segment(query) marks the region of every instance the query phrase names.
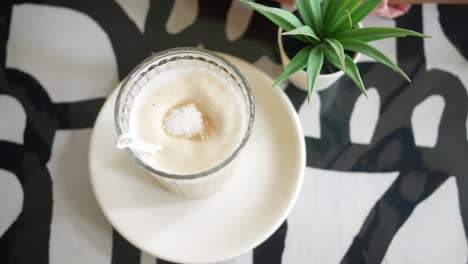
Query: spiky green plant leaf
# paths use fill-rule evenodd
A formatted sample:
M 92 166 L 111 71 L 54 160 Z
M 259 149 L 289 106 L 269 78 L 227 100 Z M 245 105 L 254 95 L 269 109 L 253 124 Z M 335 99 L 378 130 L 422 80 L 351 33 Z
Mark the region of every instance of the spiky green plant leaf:
M 303 25 L 301 21 L 297 17 L 291 13 L 283 9 L 270 7 L 243 0 L 240 1 L 248 5 L 258 12 L 259 12 L 285 31 L 290 31 Z
M 296 0 L 296 4 L 300 15 L 306 24 L 310 26 L 316 33 L 320 33 L 323 25 L 322 22 L 322 16 L 320 0 Z
M 274 81 L 273 86 L 275 86 L 283 82 L 289 78 L 290 76 L 306 67 L 308 62 L 308 56 L 313 47 L 311 46 L 306 46 L 297 53 L 284 70 L 278 78 Z
M 336 14 L 335 12 L 336 8 L 340 3 L 343 0 L 329 0 L 327 1 L 323 1 L 322 16 L 322 20 L 324 21 L 324 25 L 325 27 L 329 27 L 329 22 L 332 17 Z
M 368 56 L 383 64 L 390 68 L 397 73 L 410 82 L 410 78 L 393 62 L 384 54 L 378 50 L 371 46 L 363 42 L 352 40 L 343 40 L 341 43 L 345 49 L 355 52 L 359 52 Z
M 354 82 L 360 91 L 366 95 L 366 97 L 367 97 L 365 88 L 360 75 L 358 69 L 356 65 L 351 58 L 347 55 L 345 55 L 345 59 L 346 67 L 344 72 Z M 326 58 L 329 62 L 333 64 L 336 68 L 340 68 L 340 62 L 338 57 L 328 45 L 323 45 L 322 43 L 321 47 Z
M 357 6 L 361 3 L 361 0 L 340 0 L 342 1 L 338 1 L 338 3 L 334 9 L 332 15 L 331 13 L 328 19 L 325 23 L 328 28 L 330 28 L 338 22 L 345 14 L 347 17 L 346 11 L 351 12 L 355 10 Z
M 303 21 L 306 25 L 311 25 L 314 23 L 312 17 L 313 14 L 312 14 L 309 2 L 308 0 L 296 0 L 296 3 L 297 9 Z
M 360 74 L 359 70 L 357 66 L 350 56 L 346 55 L 345 54 L 345 59 L 346 67 L 345 74 L 354 82 L 361 92 L 362 93 L 367 97 L 367 95 L 366 90 L 361 77 Z
M 412 36 L 419 37 L 430 37 L 414 31 L 404 29 L 375 27 L 367 28 L 357 28 L 358 23 L 363 19 L 376 7 L 380 4 L 383 0 L 296 0 L 297 7 L 302 21 L 290 12 L 278 8 L 274 8 L 247 1 L 240 0 L 259 12 L 284 30 L 284 35 L 291 35 L 303 42 L 305 47 L 297 53 L 274 84 L 282 82 L 298 71 L 307 67 L 309 97 L 312 92 L 324 60 L 328 61 L 338 68 L 343 70 L 365 95 L 365 88 L 355 62 L 347 55 L 345 55 L 344 49 L 365 54 L 373 58 L 377 61 L 389 67 L 407 79 L 408 78 L 401 69 L 384 54 L 366 43 L 373 41 L 387 38 Z
M 333 51 L 337 56 L 340 62 L 341 67 L 337 67 L 344 71 L 345 69 L 345 58 L 344 49 L 341 43 L 334 39 L 329 38 L 325 39 L 325 40 L 330 47 L 331 47 Z
M 369 15 L 382 1 L 383 0 L 366 0 L 361 3 L 355 10 L 351 12 L 351 17 L 353 24 L 353 26 L 357 25 L 360 21 Z M 349 29 L 347 22 L 346 24 L 346 20 L 343 16 L 335 26 L 333 26 L 330 32 L 334 32 L 341 31 L 348 29 Z
M 349 11 L 350 10 L 345 10 L 345 12 L 349 22 L 350 28 L 352 28 L 353 24 L 351 15 Z
M 281 33 L 284 35 L 300 35 L 304 36 L 309 37 L 313 40 L 313 44 L 321 40 L 320 39 L 317 35 L 309 26 L 305 25 L 306 26 L 299 27 L 293 30 L 287 32 Z
M 352 20 L 355 26 L 356 25 L 371 13 L 378 5 L 382 3 L 383 0 L 366 0 L 361 3 L 356 9 L 351 12 Z
M 323 25 L 322 18 L 321 4 L 321 0 L 306 0 L 304 1 L 309 1 L 312 13 L 312 19 L 318 33 L 321 33 Z
M 324 57 L 323 52 L 319 46 L 317 46 L 311 50 L 308 57 L 307 69 L 308 91 L 308 103 L 310 103 L 310 97 L 312 93 L 316 83 L 318 77 L 320 73 L 321 69 L 323 65 Z
M 324 21 L 325 22 L 327 18 L 327 14 L 332 2 L 337 0 L 329 0 L 327 1 L 322 1 L 322 21 Z M 326 26 L 326 23 L 324 23 L 324 26 Z
M 351 39 L 357 40 L 365 42 L 369 42 L 383 39 L 387 38 L 402 37 L 410 36 L 426 38 L 430 38 L 430 36 L 426 35 L 413 31 L 405 29 L 396 28 L 372 27 L 365 28 L 358 28 L 344 31 L 334 34 L 334 38 L 339 41 Z

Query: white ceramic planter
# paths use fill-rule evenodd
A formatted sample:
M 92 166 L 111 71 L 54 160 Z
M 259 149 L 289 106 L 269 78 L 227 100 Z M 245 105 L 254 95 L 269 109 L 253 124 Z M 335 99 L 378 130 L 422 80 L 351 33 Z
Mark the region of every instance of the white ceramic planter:
M 340 71 L 335 72 L 335 73 L 319 75 L 315 86 L 314 91 L 318 91 L 323 90 L 329 87 L 341 77 L 343 76 L 344 72 Z M 308 91 L 307 84 L 307 76 L 306 72 L 302 70 L 292 75 L 289 79 L 295 86 L 305 91 Z M 279 49 L 282 63 L 283 67 L 285 67 L 290 63 L 290 59 L 287 55 L 283 47 L 281 35 L 283 31 L 280 27 L 278 30 L 277 39 Z M 353 58 L 354 63 L 358 61 L 361 55 L 362 54 L 358 53 Z M 361 27 L 360 23 L 357 27 Z

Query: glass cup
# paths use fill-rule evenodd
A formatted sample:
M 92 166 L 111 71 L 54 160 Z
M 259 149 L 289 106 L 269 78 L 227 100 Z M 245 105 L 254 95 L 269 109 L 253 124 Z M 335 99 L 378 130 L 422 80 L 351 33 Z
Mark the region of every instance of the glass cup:
M 246 127 L 243 138 L 233 152 L 224 160 L 213 167 L 201 172 L 183 175 L 173 174 L 159 170 L 147 164 L 141 157 L 143 153 L 127 147 L 127 152 L 132 159 L 143 168 L 150 173 L 165 187 L 169 190 L 186 197 L 199 197 L 208 196 L 222 189 L 229 180 L 235 161 L 247 143 L 251 133 L 255 114 L 255 108 L 253 96 L 248 82 L 236 67 L 223 58 L 207 50 L 196 48 L 174 48 L 154 54 L 141 63 L 125 78 L 119 90 L 115 105 L 114 119 L 117 135 L 119 137 L 130 132 L 129 119 L 134 99 L 141 90 L 147 88 L 146 84 L 160 73 L 172 69 L 184 67 L 199 67 L 207 70 L 221 77 L 229 83 L 229 87 L 235 89 L 235 93 L 242 103 L 240 111 L 245 111 L 246 121 Z

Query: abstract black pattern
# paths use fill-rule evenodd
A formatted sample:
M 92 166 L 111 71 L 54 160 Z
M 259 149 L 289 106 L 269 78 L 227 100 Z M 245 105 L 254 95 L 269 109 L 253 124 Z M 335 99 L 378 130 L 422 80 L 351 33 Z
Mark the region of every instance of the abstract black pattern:
M 416 207 L 428 197 L 452 175 L 456 176 L 461 212 L 466 235 L 468 228 L 468 182 L 465 174 L 468 170 L 468 146 L 465 122 L 467 118 L 468 104 L 466 89 L 457 77 L 445 71 L 426 69 L 423 41 L 415 38 L 397 40 L 398 63 L 414 81 L 410 85 L 382 65 L 368 62 L 359 64 L 365 85 L 377 88 L 381 98 L 380 117 L 371 142 L 367 145 L 352 143 L 350 139 L 350 117 L 359 93 L 350 80 L 344 77 L 331 87 L 319 93 L 320 99 L 321 139 L 306 137 L 308 167 L 339 171 L 368 172 L 400 172 L 399 176 L 373 207 L 342 260 L 342 263 L 381 263 L 391 241 Z M 12 4 L 7 1 L 0 5 L 0 57 L 2 62 L 0 72 L 0 93 L 14 97 L 24 108 L 27 118 L 23 145 L 0 140 L 0 168 L 14 173 L 20 182 L 24 193 L 24 204 L 20 216 L 0 239 L 0 263 L 49 263 L 49 244 L 53 197 L 51 177 L 46 165 L 50 158 L 55 133 L 62 129 L 75 129 L 92 127 L 97 114 L 105 99 L 99 98 L 74 102 L 53 102 L 41 84 L 30 74 L 17 69 L 7 69 L 5 65 L 6 51 Z M 230 0 L 199 0 L 199 14 L 195 23 L 178 34 L 167 34 L 165 26 L 174 1 L 170 0 L 151 1 L 144 32 L 142 34 L 116 2 L 109 0 L 95 1 L 87 0 L 79 1 L 45 0 L 38 3 L 69 8 L 86 14 L 102 27 L 108 36 L 117 60 L 118 72 L 120 80 L 138 63 L 152 52 L 178 46 L 194 46 L 201 44 L 208 49 L 225 52 L 253 62 L 265 55 L 278 62 L 275 48 L 276 30 L 265 18 L 255 13 L 243 37 L 233 42 L 227 41 L 224 30 Z M 438 142 L 434 148 L 416 146 L 411 126 L 410 113 L 415 106 L 431 95 L 440 95 L 447 101 L 439 129 Z M 286 221 L 268 240 L 254 250 L 253 258 L 254 264 L 281 263 L 287 234 Z M 467 42 L 454 27 L 450 15 L 454 12 L 467 16 L 468 10 L 439 6 L 441 24 L 445 32 L 461 53 L 466 55 Z M 140 251 L 114 231 L 111 263 L 140 263 Z M 423 31 L 421 7 L 415 6 L 409 14 L 397 20 L 398 26 Z M 290 84 L 285 91 L 298 111 L 305 100 L 306 94 Z M 157 263 L 169 263 L 159 259 Z M 268 0 L 258 1 L 271 4 Z

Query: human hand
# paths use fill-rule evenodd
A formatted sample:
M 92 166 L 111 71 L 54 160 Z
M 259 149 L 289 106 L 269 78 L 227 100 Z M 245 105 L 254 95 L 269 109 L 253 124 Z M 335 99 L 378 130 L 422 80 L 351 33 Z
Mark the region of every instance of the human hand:
M 412 4 L 404 3 L 399 4 L 389 3 L 392 2 L 388 0 L 384 0 L 371 14 L 376 16 L 388 18 L 395 18 L 403 15 L 408 12 L 408 11 Z
M 405 3 L 391 3 L 395 1 L 388 0 L 384 0 L 372 13 L 373 15 L 381 17 L 390 18 L 394 18 L 402 15 L 406 13 L 409 9 L 411 5 L 407 3 Z M 292 5 L 295 3 L 295 0 L 273 0 L 275 1 L 283 4 Z M 404 2 L 405 1 L 409 2 L 408 0 L 404 0 L 402 1 Z M 401 2 L 402 0 L 399 0 Z
M 275 1 L 283 4 L 292 5 L 295 3 L 295 0 L 273 0 Z

